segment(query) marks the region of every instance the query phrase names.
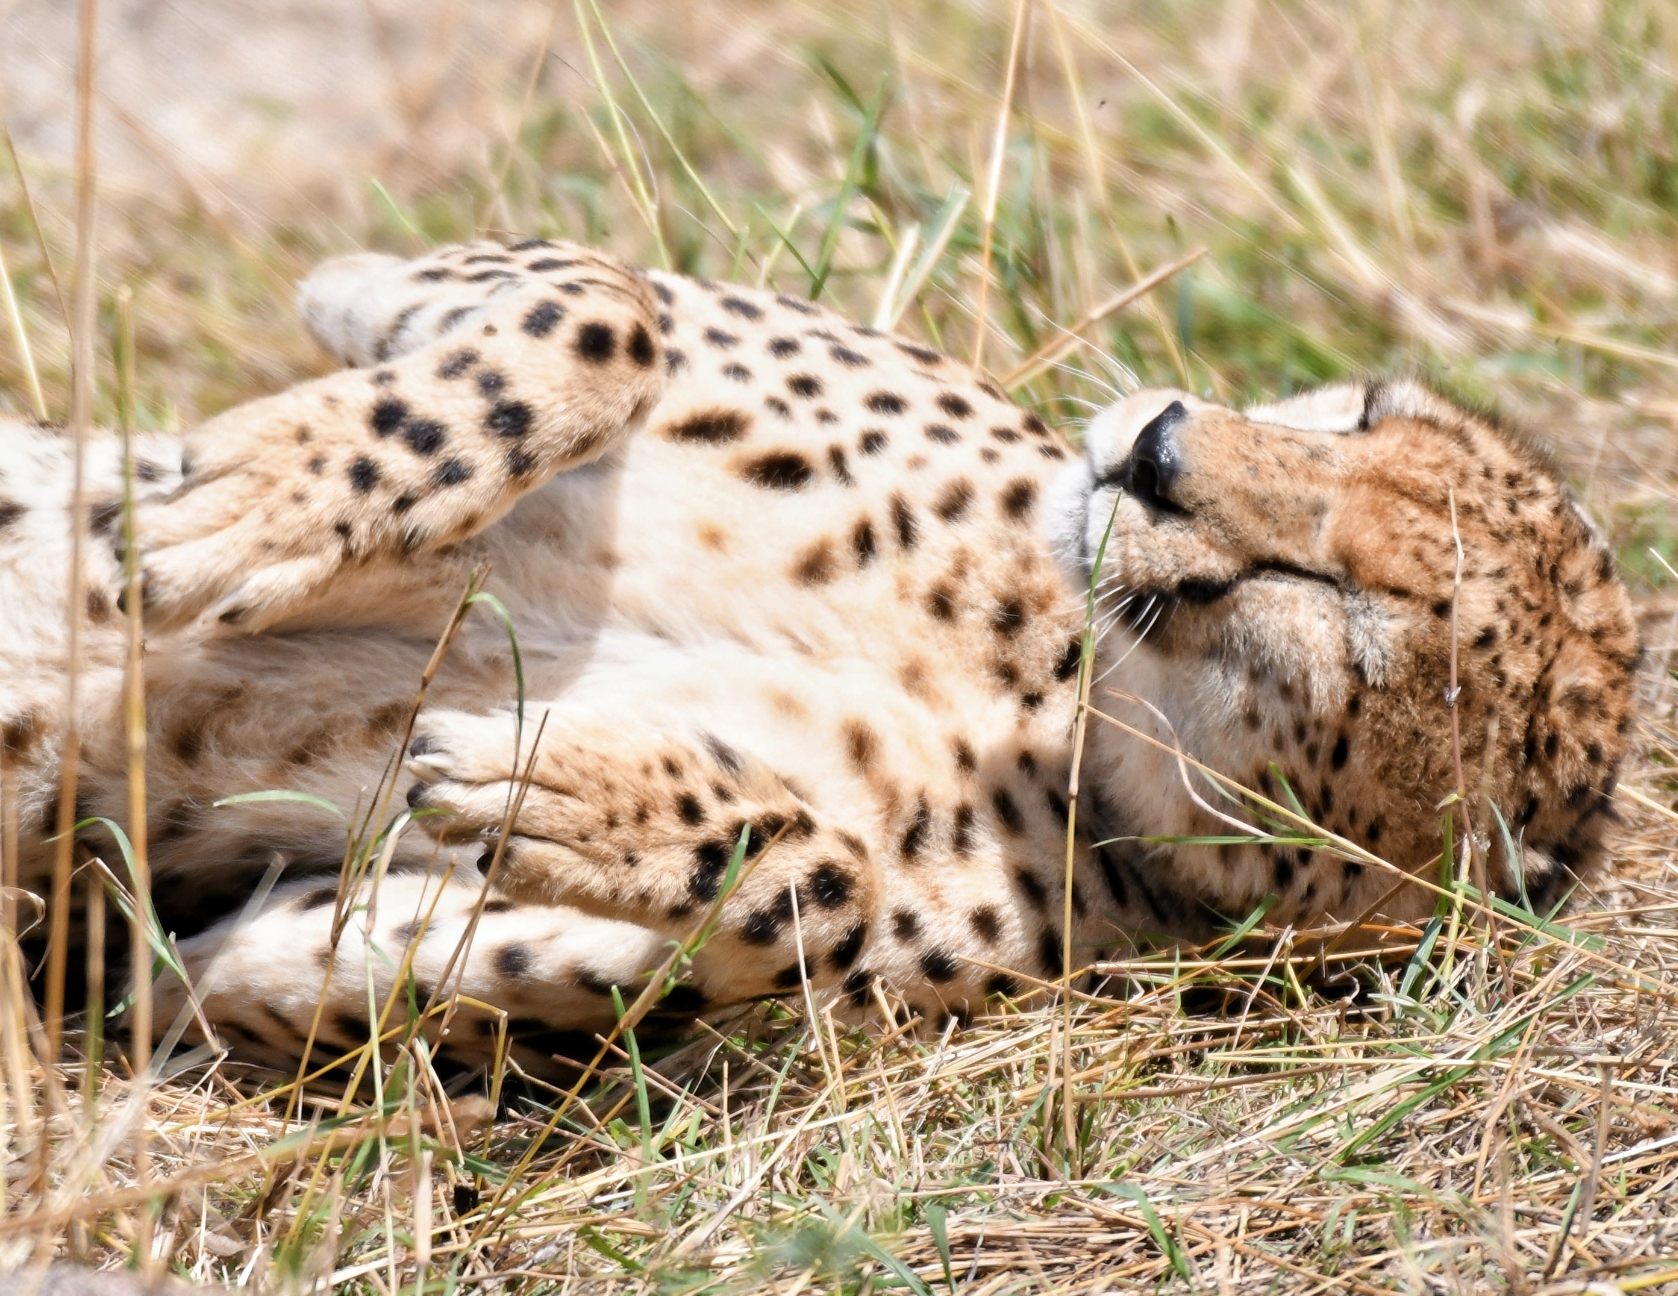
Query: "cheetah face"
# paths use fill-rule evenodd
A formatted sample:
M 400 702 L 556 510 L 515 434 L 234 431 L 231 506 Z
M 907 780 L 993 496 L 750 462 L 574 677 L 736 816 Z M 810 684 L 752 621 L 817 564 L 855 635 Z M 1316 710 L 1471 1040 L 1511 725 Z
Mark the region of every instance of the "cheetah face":
M 1086 461 L 1065 471 L 1051 505 L 1051 539 L 1073 582 L 1086 589 L 1107 536 L 1096 584 L 1101 635 L 1093 706 L 1282 801 L 1278 770 L 1314 821 L 1407 870 L 1420 870 L 1440 853 L 1440 802 L 1456 785 L 1449 686 L 1454 645 L 1462 771 L 1499 890 L 1552 902 L 1597 860 L 1631 714 L 1638 647 L 1628 599 L 1602 540 L 1550 471 L 1512 435 L 1413 383 L 1338 386 L 1244 414 L 1171 391 L 1142 391 L 1101 415 L 1088 430 Z M 1376 901 L 1393 917 L 1431 911 L 1432 895 L 1372 866 L 1347 865 L 1306 847 L 1235 845 L 1134 848 L 1186 911 L 1235 913 L 1274 893 L 1280 922 L 1355 916 Z M 1093 726 L 1091 760 L 1116 820 L 1139 839 L 1231 834 L 1173 756 L 1110 724 Z M 1511 859 L 1488 799 L 1518 845 Z

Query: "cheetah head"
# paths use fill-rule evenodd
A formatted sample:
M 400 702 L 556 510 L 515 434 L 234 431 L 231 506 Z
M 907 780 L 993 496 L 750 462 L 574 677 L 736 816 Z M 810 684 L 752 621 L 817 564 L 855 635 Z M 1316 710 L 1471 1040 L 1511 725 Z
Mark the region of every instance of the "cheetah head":
M 1504 895 L 1550 905 L 1598 863 L 1631 718 L 1639 647 L 1628 597 L 1601 537 L 1551 471 L 1511 433 L 1412 382 L 1340 385 L 1242 414 L 1172 391 L 1142 391 L 1104 413 L 1088 429 L 1086 461 L 1065 470 L 1050 511 L 1053 545 L 1074 582 L 1087 589 L 1106 535 L 1096 586 L 1100 639 L 1091 706 L 1138 732 L 1093 720 L 1086 762 L 1122 859 L 1163 927 L 1184 928 L 1213 912 L 1240 915 L 1271 894 L 1273 922 L 1355 919 L 1373 907 L 1395 919 L 1431 912 L 1434 895 L 1373 864 L 1347 863 L 1318 847 L 1269 843 L 1167 844 L 1160 839 L 1240 835 L 1213 811 L 1242 812 L 1145 734 L 1284 804 L 1293 796 L 1314 821 L 1398 867 L 1436 880 L 1444 801 L 1456 785 L 1456 747 L 1489 882 Z M 1456 657 L 1455 742 L 1449 688 Z

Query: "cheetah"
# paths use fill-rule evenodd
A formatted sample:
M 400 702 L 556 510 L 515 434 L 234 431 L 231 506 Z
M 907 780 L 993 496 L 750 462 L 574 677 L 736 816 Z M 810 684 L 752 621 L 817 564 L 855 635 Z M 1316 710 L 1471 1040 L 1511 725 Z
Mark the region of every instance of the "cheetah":
M 393 986 L 461 995 L 442 1052 L 473 1066 L 491 1056 L 504 1021 L 523 1065 L 542 1067 L 615 1021 L 614 988 L 633 988 L 716 909 L 713 932 L 659 1006 L 672 1023 L 807 989 L 858 1015 L 890 1010 L 937 1024 L 1054 981 L 1062 971 L 1143 943 L 1201 938 L 1267 902 L 1271 925 L 1423 916 L 1435 897 L 1402 881 L 1440 855 L 1440 804 L 1465 778 L 1492 887 L 1547 907 L 1598 866 L 1631 717 L 1639 643 L 1609 549 L 1555 475 L 1514 433 L 1410 380 L 1341 384 L 1242 412 L 1175 390 L 1138 391 L 1092 419 L 1078 448 L 963 364 L 790 295 L 629 267 L 598 250 L 537 239 L 453 247 L 413 260 L 366 254 L 326 263 L 299 290 L 302 319 L 344 368 L 173 435 L 139 438 L 135 524 L 143 585 L 150 844 L 156 906 L 199 990 L 200 1021 L 249 1061 L 288 1065 L 314 1030 L 321 1047 L 355 1048 Z M 63 719 L 69 453 L 60 434 L 13 422 L 0 427 L 0 726 L 22 834 L 21 883 L 46 889 Z M 92 535 L 85 571 L 80 818 L 125 816 L 120 463 L 116 442 L 96 437 L 86 452 Z M 1269 830 L 1194 771 L 1196 761 L 1299 811 L 1362 854 Z M 396 813 L 358 893 L 339 893 L 347 817 L 375 810 L 385 785 Z M 464 618 L 413 720 L 417 683 L 475 572 L 515 630 L 479 606 Z M 1073 837 L 1067 830 L 1087 614 L 1095 644 Z M 163 978 L 159 1030 L 188 997 Z M 280 788 L 314 800 L 240 799 Z

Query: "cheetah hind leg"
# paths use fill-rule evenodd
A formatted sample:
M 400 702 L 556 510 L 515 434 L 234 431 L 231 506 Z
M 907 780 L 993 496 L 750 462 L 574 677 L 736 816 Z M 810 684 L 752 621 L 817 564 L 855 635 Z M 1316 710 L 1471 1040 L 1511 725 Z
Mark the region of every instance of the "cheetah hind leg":
M 376 1021 L 390 1061 L 395 1043 L 414 1030 L 454 1066 L 493 1066 L 504 1029 L 517 1063 L 541 1076 L 564 1074 L 554 1055 L 585 1061 L 593 1055 L 596 1037 L 615 1021 L 611 987 L 632 1002 L 668 952 L 664 941 L 652 932 L 567 909 L 518 903 L 499 895 L 485 896 L 476 877 L 445 876 L 441 867 L 433 874 L 393 873 L 362 886 L 334 943 L 336 880 L 303 880 L 278 887 L 253 917 L 231 919 L 179 943 L 190 983 L 216 1036 L 240 1060 L 284 1070 L 294 1068 L 312 1032 L 311 1067 L 324 1066 L 364 1046 Z M 154 984 L 154 1019 L 159 1040 L 180 1020 L 195 1043 L 203 1036 L 183 983 L 167 972 Z M 661 1001 L 658 1019 L 669 1021 L 704 1004 L 699 989 L 683 982 Z M 460 997 L 443 1035 L 444 1013 L 418 1016 L 458 991 Z
M 736 1002 L 786 992 L 807 978 L 818 986 L 840 982 L 862 954 L 882 888 L 865 842 L 808 805 L 767 763 L 710 735 L 672 733 L 574 709 L 554 710 L 542 731 L 530 778 L 492 881 L 513 899 L 568 906 L 683 940 L 710 915 L 744 827 L 750 829 L 742 871 L 694 968 L 710 994 Z M 408 793 L 411 806 L 447 812 L 422 819 L 422 825 L 446 843 L 480 842 L 480 868 L 493 864 L 495 837 L 528 758 L 538 720 L 526 717 L 524 761 L 516 758 L 513 718 L 437 711 L 420 717 L 408 767 L 421 778 Z
M 147 620 L 156 628 L 175 627 L 197 619 L 250 632 L 269 626 L 317 592 L 345 566 L 389 562 L 456 543 L 483 529 L 553 474 L 592 460 L 618 445 L 640 424 L 662 393 L 656 299 L 640 275 L 600 254 L 553 245 L 517 253 L 458 249 L 414 263 L 356 257 L 341 271 L 327 267 L 304 290 L 304 308 L 327 341 L 352 360 L 382 353 L 394 358 L 371 369 L 349 369 L 228 411 L 186 436 L 182 484 L 168 496 L 142 506 L 137 518 Z M 469 263 L 477 256 L 502 256 L 491 278 Z

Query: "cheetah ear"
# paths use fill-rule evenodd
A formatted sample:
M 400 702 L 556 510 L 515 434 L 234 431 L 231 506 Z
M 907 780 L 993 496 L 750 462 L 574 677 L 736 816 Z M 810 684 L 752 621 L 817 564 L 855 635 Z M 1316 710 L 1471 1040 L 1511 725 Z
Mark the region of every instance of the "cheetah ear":
M 1420 383 L 1408 378 L 1388 381 L 1333 384 L 1279 402 L 1249 408 L 1244 413 L 1249 420 L 1306 431 L 1345 433 L 1362 432 L 1389 417 L 1412 418 L 1449 426 L 1462 424 L 1464 412 Z
M 1315 389 L 1277 402 L 1248 408 L 1243 412 L 1249 420 L 1298 430 L 1347 433 L 1361 430 L 1369 385 L 1361 383 L 1341 383 Z

